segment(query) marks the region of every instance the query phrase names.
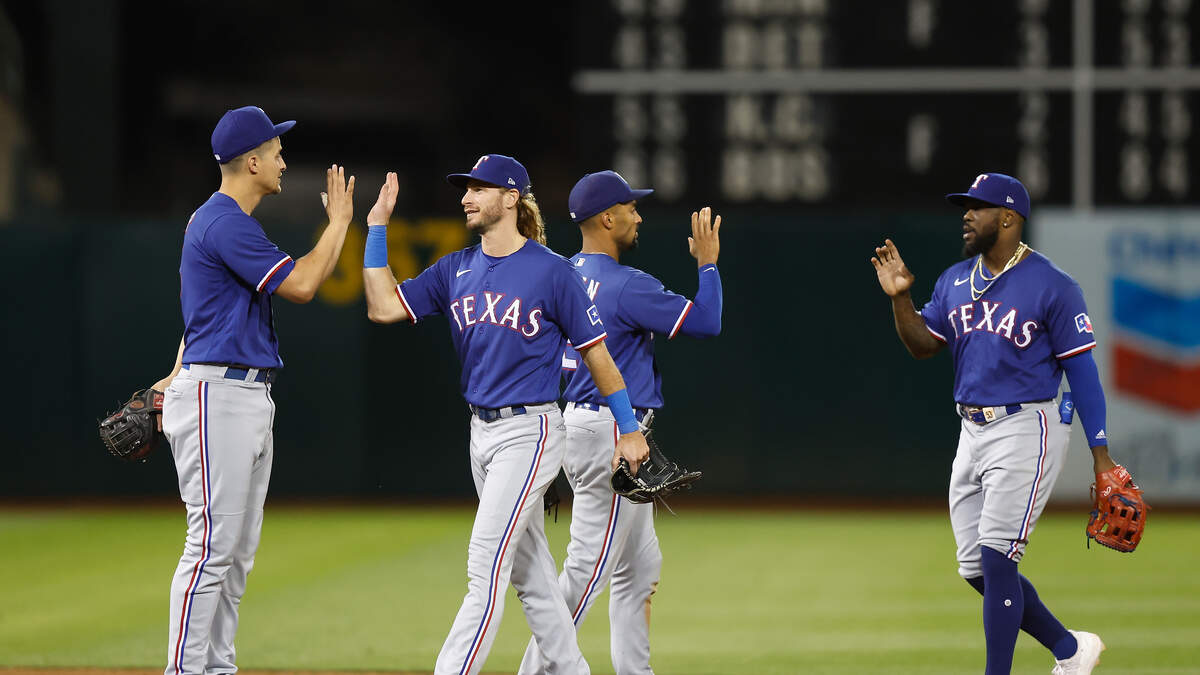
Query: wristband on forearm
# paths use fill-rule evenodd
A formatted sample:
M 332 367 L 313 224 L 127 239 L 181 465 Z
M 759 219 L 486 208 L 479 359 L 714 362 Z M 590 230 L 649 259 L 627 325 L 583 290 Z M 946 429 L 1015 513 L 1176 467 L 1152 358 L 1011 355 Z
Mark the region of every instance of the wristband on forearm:
M 387 226 L 369 226 L 364 253 L 363 268 L 376 268 L 387 267 Z
M 619 430 L 623 434 L 638 431 L 639 427 L 631 405 L 627 390 L 623 388 L 611 394 L 606 397 L 607 404 L 615 419 Z

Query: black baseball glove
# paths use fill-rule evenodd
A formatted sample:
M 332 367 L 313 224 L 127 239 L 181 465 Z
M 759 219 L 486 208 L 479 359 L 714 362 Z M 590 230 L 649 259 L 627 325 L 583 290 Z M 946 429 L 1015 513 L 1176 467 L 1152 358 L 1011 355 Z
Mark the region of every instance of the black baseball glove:
M 620 459 L 619 464 L 611 479 L 611 485 L 615 493 L 624 497 L 635 503 L 650 503 L 690 489 L 692 484 L 701 478 L 702 471 L 690 471 L 667 458 L 662 452 L 653 438 L 651 431 L 646 431 L 645 435 L 649 449 L 649 457 L 640 465 L 636 475 L 632 474 L 625 459 Z
M 165 438 L 158 428 L 158 419 L 163 407 L 163 393 L 153 389 L 146 389 L 135 392 L 117 411 L 110 414 L 99 423 L 99 434 L 104 444 L 115 457 L 128 462 L 138 461 L 145 462 L 156 447 L 161 443 L 166 443 Z

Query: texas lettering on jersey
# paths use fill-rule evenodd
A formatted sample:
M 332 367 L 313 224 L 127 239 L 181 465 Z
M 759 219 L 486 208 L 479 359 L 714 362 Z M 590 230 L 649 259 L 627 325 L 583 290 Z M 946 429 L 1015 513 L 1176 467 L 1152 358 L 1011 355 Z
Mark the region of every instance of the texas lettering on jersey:
M 419 275 L 398 285 L 396 291 L 412 322 L 438 314 L 447 316 L 447 327 L 462 367 L 460 386 L 465 399 L 473 405 L 490 408 L 557 400 L 559 394 L 561 355 L 568 338 L 584 349 L 608 338 L 598 312 L 568 260 L 530 239 L 519 250 L 501 258 L 484 254 L 480 244 L 444 256 Z
M 1062 375 L 1061 360 L 1095 347 L 1093 330 L 1078 283 L 1036 251 L 993 281 L 981 296 L 976 293 L 968 282 L 978 259 L 967 259 L 947 269 L 935 285 L 933 296 L 921 312 L 930 334 L 949 345 L 955 365 L 955 401 L 984 405 L 1045 400 L 1056 397 Z M 1021 378 L 1012 377 L 1013 373 L 1023 373 Z
M 1019 321 L 1019 312 L 1015 307 L 1002 314 L 999 319 L 995 318 L 1003 302 L 983 300 L 982 302 L 963 304 L 953 309 L 947 316 L 949 323 L 954 331 L 956 339 L 975 331 L 988 332 L 1005 338 L 1018 348 L 1023 349 L 1029 346 L 1039 325 L 1036 320 Z
M 477 302 L 477 294 L 466 295 L 455 300 L 450 304 L 451 315 L 455 322 L 460 333 L 479 322 L 499 326 L 505 326 L 529 338 L 537 336 L 542 328 L 541 318 L 544 311 L 539 307 L 533 308 L 526 313 L 522 312 L 522 298 L 516 297 L 504 304 L 505 293 L 484 291 L 481 299 L 483 303 Z M 589 311 L 589 317 L 594 310 L 594 305 Z

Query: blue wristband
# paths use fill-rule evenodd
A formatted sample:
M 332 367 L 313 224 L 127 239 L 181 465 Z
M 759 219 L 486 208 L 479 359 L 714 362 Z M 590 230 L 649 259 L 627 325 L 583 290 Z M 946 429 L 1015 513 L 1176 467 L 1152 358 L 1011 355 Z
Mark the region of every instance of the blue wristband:
M 619 429 L 622 434 L 633 432 L 640 429 L 631 405 L 627 389 L 621 389 L 607 396 L 606 400 L 609 408 L 613 415 Z
M 387 244 L 387 226 L 369 226 L 364 253 L 363 268 L 376 268 L 387 267 L 388 263 Z

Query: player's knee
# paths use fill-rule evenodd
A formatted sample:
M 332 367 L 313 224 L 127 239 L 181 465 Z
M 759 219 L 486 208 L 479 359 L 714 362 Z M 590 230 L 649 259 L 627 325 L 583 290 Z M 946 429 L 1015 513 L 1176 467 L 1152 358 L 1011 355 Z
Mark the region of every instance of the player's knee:
M 968 558 L 960 558 L 958 571 L 959 575 L 968 581 L 973 578 L 984 576 L 982 560 L 982 552 L 984 548 L 990 549 L 1015 562 L 1020 562 L 1025 547 L 1023 542 L 1017 542 L 1007 539 L 998 539 L 980 538 L 978 547 L 973 550 Z
M 468 547 L 467 568 L 469 578 L 484 577 L 489 577 L 493 562 L 498 560 L 494 549 L 481 543 L 471 541 Z
M 662 553 L 656 545 L 652 550 L 647 552 L 643 573 L 645 577 L 653 580 L 651 593 L 657 588 L 658 580 L 660 579 L 663 560 Z
M 1015 541 L 1010 539 L 988 538 L 981 538 L 979 542 L 980 547 L 979 554 L 982 558 L 983 548 L 990 549 L 1015 563 L 1021 561 L 1025 547 L 1025 543 L 1021 541 Z

